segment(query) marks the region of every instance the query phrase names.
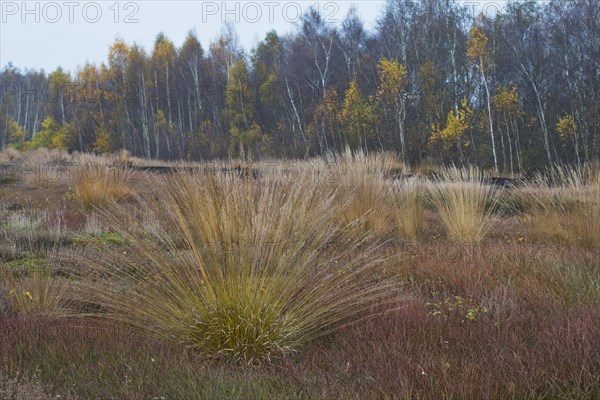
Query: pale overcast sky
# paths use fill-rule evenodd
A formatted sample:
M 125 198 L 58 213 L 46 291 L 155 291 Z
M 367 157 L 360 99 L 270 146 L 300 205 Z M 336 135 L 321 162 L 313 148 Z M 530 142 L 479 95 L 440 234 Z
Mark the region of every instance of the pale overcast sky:
M 179 48 L 190 29 L 194 29 L 204 48 L 208 48 L 209 42 L 218 36 L 226 19 L 234 22 L 242 45 L 249 51 L 271 28 L 282 34 L 294 30 L 294 22 L 298 21 L 299 15 L 313 5 L 319 8 L 325 20 L 337 25 L 346 15 L 351 6 L 355 6 L 368 29 L 372 29 L 385 4 L 385 0 L 323 1 L 199 1 L 195 0 L 179 1 L 152 0 L 134 1 L 42 1 L 0 0 L 0 68 L 11 62 L 18 68 L 44 69 L 48 73 L 60 66 L 64 69 L 72 71 L 87 61 L 98 64 L 106 59 L 109 46 L 118 35 L 130 44 L 135 42 L 150 50 L 156 35 L 162 30 Z

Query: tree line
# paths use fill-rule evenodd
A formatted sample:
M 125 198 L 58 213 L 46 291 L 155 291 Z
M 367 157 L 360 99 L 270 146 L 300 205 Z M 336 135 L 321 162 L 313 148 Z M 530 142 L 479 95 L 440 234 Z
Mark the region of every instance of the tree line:
M 75 72 L 19 70 L 9 64 L 0 70 L 0 147 L 34 148 L 43 147 L 104 153 L 125 149 L 134 155 L 150 158 L 200 160 L 231 157 L 308 157 L 349 148 L 367 151 L 388 150 L 397 152 L 408 163 L 470 163 L 508 173 L 541 167 L 555 162 L 578 163 L 600 160 L 600 3 L 596 0 L 509 1 L 495 16 L 473 15 L 455 0 L 388 0 L 373 32 L 367 30 L 355 8 L 337 26 L 327 23 L 315 8 L 306 11 L 295 32 L 282 36 L 273 30 L 248 53 L 240 46 L 234 26 L 226 23 L 219 37 L 205 50 L 193 31 L 179 48 L 163 33 L 158 34 L 150 51 L 117 38 L 109 48 L 106 62 L 80 66 Z

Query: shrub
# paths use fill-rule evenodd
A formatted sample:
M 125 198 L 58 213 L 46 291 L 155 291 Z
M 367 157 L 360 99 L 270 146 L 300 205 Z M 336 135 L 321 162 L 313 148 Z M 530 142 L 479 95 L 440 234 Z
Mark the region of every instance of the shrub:
M 377 246 L 348 234 L 348 230 L 339 224 L 336 206 L 337 194 L 325 191 L 305 177 L 294 183 L 266 182 L 257 188 L 247 181 L 229 176 L 223 177 L 181 172 L 178 176 L 162 180 L 159 198 L 144 196 L 140 199 L 145 216 L 161 223 L 161 228 L 149 234 L 136 217 L 126 219 L 127 211 L 119 206 L 106 214 L 133 244 L 126 252 L 108 250 L 106 262 L 87 262 L 95 277 L 94 283 L 85 287 L 83 294 L 90 296 L 109 310 L 109 316 L 187 345 L 208 356 L 251 363 L 294 352 L 307 342 L 334 330 L 385 297 L 386 285 L 378 281 L 377 267 L 380 263 L 373 253 Z
M 24 143 L 24 148 L 28 150 L 45 149 L 51 149 L 66 150 L 66 139 L 72 127 L 70 124 L 61 125 L 51 117 L 47 117 L 42 123 L 42 130 L 35 133 L 29 142 Z

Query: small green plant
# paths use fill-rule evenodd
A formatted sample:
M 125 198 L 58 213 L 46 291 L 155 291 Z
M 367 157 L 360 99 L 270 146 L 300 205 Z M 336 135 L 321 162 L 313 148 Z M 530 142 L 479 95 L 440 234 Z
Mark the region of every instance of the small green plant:
M 453 317 L 458 318 L 463 322 L 470 322 L 475 321 L 485 315 L 489 314 L 489 310 L 487 307 L 476 304 L 474 300 L 470 299 L 466 299 L 460 296 L 454 296 L 452 297 L 443 299 L 442 301 L 427 303 L 425 305 L 429 310 L 428 315 L 429 317 L 449 319 Z
M 88 235 L 74 235 L 72 239 L 74 243 L 85 244 L 99 243 L 103 244 L 126 245 L 130 243 L 128 238 L 119 232 L 103 232 L 98 234 Z
M 127 239 L 121 233 L 117 232 L 108 232 L 101 234 L 96 237 L 99 241 L 118 245 L 125 245 L 129 243 Z
M 6 222 L 0 224 L 4 231 L 11 231 L 23 233 L 34 233 L 39 229 L 40 223 L 39 219 L 34 216 L 21 212 L 15 212 L 10 214 L 6 218 Z

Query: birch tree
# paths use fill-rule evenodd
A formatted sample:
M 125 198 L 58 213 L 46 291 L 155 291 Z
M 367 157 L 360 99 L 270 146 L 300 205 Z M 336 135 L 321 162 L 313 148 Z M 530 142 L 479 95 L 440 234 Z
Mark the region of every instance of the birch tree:
M 489 132 L 490 136 L 493 156 L 493 163 L 495 171 L 499 172 L 494 132 L 491 102 L 491 98 L 488 81 L 486 73 L 491 61 L 489 54 L 488 42 L 489 40 L 483 28 L 475 26 L 470 30 L 469 41 L 467 52 L 467 56 L 471 61 L 477 65 L 481 75 L 481 82 L 485 90 L 485 99 L 487 107 Z

